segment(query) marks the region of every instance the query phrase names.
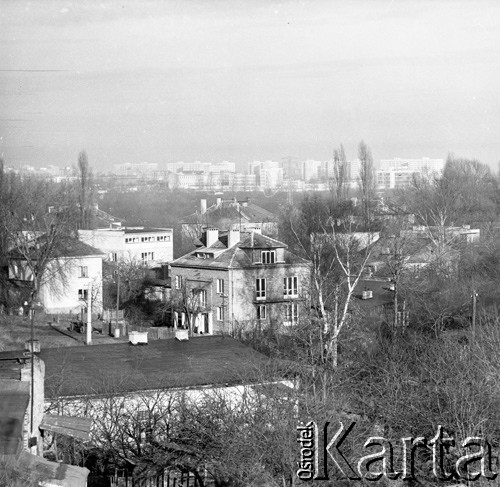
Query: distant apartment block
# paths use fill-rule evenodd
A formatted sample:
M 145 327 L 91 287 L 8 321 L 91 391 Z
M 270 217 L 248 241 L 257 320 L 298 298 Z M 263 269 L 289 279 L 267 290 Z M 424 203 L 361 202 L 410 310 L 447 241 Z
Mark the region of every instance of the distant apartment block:
M 332 160 L 323 161 L 319 170 L 320 178 L 328 181 L 337 179 L 338 175 L 343 173 L 346 182 L 351 186 L 357 185 L 360 175 L 360 159 L 350 160 L 351 161 L 340 162 Z
M 406 187 L 410 185 L 415 176 L 424 177 L 428 177 L 437 176 L 441 174 L 444 167 L 444 159 L 431 159 L 427 158 L 415 159 L 405 159 L 398 158 L 394 159 L 380 160 L 380 169 L 376 171 L 376 183 L 378 189 L 390 189 Z
M 248 173 L 256 176 L 256 184 L 259 189 L 276 189 L 282 187 L 283 183 L 283 168 L 281 162 L 273 161 L 267 160 L 269 161 L 255 161 L 248 163 Z
M 185 172 L 169 173 L 168 178 L 170 187 L 180 189 L 189 189 L 197 191 L 254 191 L 256 188 L 256 176 L 239 173 L 221 171 L 221 172 L 212 171 L 214 172 Z
M 319 179 L 321 173 L 322 161 L 312 160 L 302 161 L 302 173 L 301 175 L 303 180 L 307 182 Z
M 117 175 L 124 176 L 135 176 L 133 177 L 149 176 L 153 175 L 158 172 L 158 163 L 151 163 L 143 162 L 141 163 L 133 163 L 113 164 L 113 173 Z
M 209 228 L 205 232 L 197 249 L 171 263 L 172 295 L 174 302 L 174 324 L 180 328 L 190 327 L 193 334 L 215 334 L 241 329 L 287 326 L 297 323 L 303 313 L 307 313 L 310 277 L 310 263 L 288 251 L 286 244 L 255 232 L 241 232 L 235 229 L 222 233 L 216 228 Z
M 402 188 L 410 186 L 415 174 L 419 176 L 420 172 L 411 170 L 378 170 L 375 172 L 377 189 L 387 189 Z
M 123 227 L 118 223 L 114 223 L 108 228 L 102 228 L 91 230 L 79 230 L 79 239 L 87 244 L 97 248 L 107 255 L 107 261 L 114 261 L 137 262 L 145 264 L 148 267 L 153 267 L 173 260 L 173 229 L 167 228 Z
M 392 159 L 384 159 L 380 161 L 379 169 L 386 171 L 410 171 L 422 173 L 441 173 L 444 168 L 445 163 L 444 159 L 438 159 L 422 158 L 418 159 L 398 158 Z

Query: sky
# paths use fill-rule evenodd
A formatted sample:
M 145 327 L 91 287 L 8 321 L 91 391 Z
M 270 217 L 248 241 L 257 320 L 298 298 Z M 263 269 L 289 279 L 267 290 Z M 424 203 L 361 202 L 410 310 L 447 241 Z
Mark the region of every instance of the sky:
M 356 158 L 359 141 L 364 140 L 371 149 L 375 160 L 397 157 L 445 157 L 451 152 L 458 156 L 476 158 L 496 168 L 500 157 L 500 2 L 493 0 L 338 0 L 280 1 L 268 0 L 48 1 L 0 0 L 0 152 L 8 166 L 75 165 L 80 151 L 86 149 L 90 164 L 99 170 L 111 169 L 113 164 L 126 162 L 223 161 L 280 160 L 285 157 L 326 160 L 341 143 L 349 158 Z

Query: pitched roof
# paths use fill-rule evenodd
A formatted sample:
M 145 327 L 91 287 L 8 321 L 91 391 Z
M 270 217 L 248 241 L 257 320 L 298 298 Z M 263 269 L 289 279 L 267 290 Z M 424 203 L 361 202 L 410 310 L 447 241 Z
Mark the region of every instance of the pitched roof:
M 233 268 L 243 268 L 255 265 L 249 255 L 244 249 L 261 249 L 284 248 L 284 262 L 276 263 L 276 265 L 283 263 L 289 265 L 305 265 L 309 262 L 287 250 L 287 245 L 279 241 L 255 232 L 243 232 L 240 242 L 231 248 L 227 248 L 227 235 L 222 235 L 211 247 L 206 247 L 202 244 L 206 242 L 205 235 L 200 241 L 201 247 L 171 262 L 171 267 L 195 267 L 224 269 Z M 198 255 L 201 253 L 207 253 L 214 254 L 213 258 L 202 259 Z
M 256 232 L 247 232 L 243 234 L 243 235 L 238 245 L 242 248 L 253 248 L 257 249 L 276 248 L 287 248 L 288 246 L 284 243 L 270 237 L 260 234 Z
M 231 201 L 224 201 L 219 206 L 215 204 L 207 208 L 206 212 L 202 214 L 197 211 L 183 218 L 181 223 L 188 224 L 202 224 L 210 226 L 222 227 L 237 223 L 242 220 L 252 223 L 277 222 L 277 217 L 273 213 L 250 202 L 241 204 Z
M 193 337 L 189 341 L 183 342 L 173 339 L 150 341 L 147 345 L 135 346 L 125 343 L 45 349 L 40 352 L 39 356 L 45 363 L 45 397 L 52 397 L 56 395 L 69 396 L 132 392 L 138 390 L 179 388 L 246 383 L 261 381 L 267 367 L 272 362 L 269 358 L 231 338 L 218 336 Z
M 69 237 L 62 237 L 60 238 L 54 239 L 50 253 L 51 258 L 70 258 L 96 256 L 106 256 L 102 251 L 87 244 L 75 238 Z M 24 259 L 25 255 L 17 249 L 13 249 L 10 254 L 11 258 L 18 259 Z M 46 237 L 40 237 L 39 240 L 42 246 L 47 245 L 47 241 Z M 32 258 L 36 258 L 37 254 L 38 253 L 34 252 Z
M 240 207 L 241 211 L 250 221 L 258 223 L 261 222 L 272 222 L 277 221 L 276 215 L 265 209 L 256 205 L 250 202 L 246 205 L 243 205 Z

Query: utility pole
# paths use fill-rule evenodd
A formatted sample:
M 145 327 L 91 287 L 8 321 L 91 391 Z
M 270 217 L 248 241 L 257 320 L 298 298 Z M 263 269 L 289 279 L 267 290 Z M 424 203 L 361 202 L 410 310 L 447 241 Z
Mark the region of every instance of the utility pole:
M 225 332 L 225 325 L 226 319 L 225 321 L 226 315 L 226 301 L 225 301 L 228 296 L 228 295 L 223 293 L 221 294 L 222 304 L 222 336 L 224 336 Z
M 92 320 L 91 316 L 92 310 L 92 284 L 90 281 L 88 289 L 87 306 L 87 315 L 86 338 L 86 345 L 90 345 L 92 341 Z
M 478 294 L 477 294 L 475 289 L 473 289 L 472 294 L 472 334 L 475 339 L 476 331 L 476 314 L 477 300 Z
M 116 329 L 118 329 L 118 316 L 119 312 L 120 292 L 120 275 L 118 271 L 118 270 L 115 271 L 117 278 L 117 289 L 116 308 L 116 318 L 115 316 Z

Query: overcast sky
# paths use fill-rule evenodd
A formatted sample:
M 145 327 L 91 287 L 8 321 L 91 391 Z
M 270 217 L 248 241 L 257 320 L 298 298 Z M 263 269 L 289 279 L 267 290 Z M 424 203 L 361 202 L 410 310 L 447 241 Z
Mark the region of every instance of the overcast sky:
M 328 159 L 337 145 L 344 143 L 348 157 L 355 157 L 361 138 L 371 147 L 375 159 L 398 157 L 446 157 L 448 152 L 479 159 L 495 167 L 500 159 L 500 1 L 423 0 L 275 1 L 263 0 L 93 1 L 1 0 L 0 13 L 0 150 L 8 165 L 75 165 L 79 150 L 86 148 L 92 166 L 104 169 L 120 162 L 220 161 L 278 160 L 289 155 L 301 158 Z

